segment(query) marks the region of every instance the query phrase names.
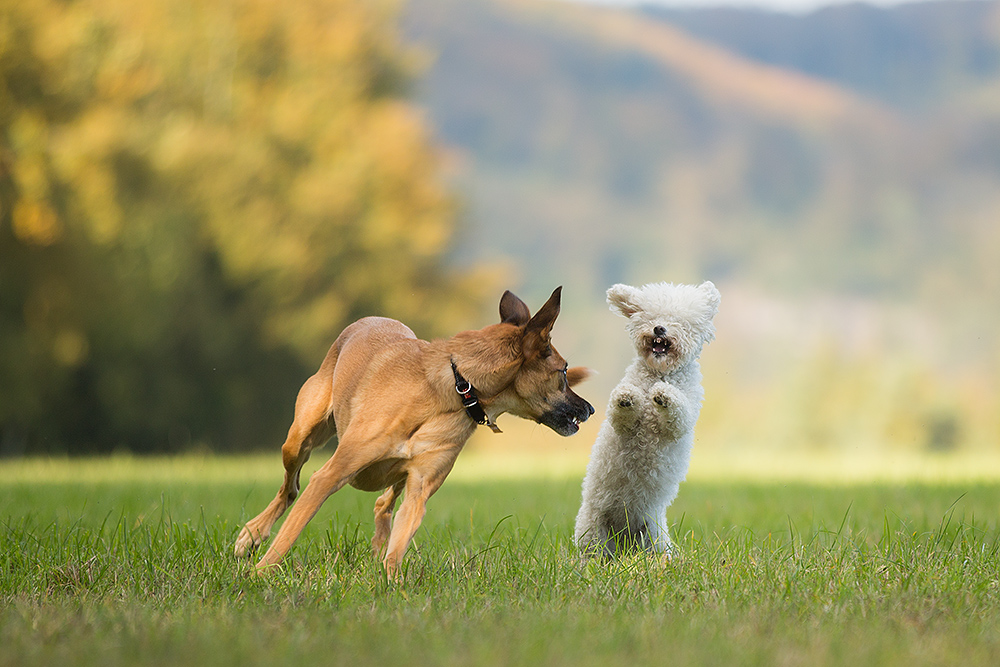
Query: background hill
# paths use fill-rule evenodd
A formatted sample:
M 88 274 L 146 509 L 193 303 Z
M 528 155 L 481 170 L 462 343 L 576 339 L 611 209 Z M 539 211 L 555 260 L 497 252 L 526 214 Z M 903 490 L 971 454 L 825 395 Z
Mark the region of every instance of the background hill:
M 613 9 L 566 2 L 479 0 L 412 0 L 405 12 L 404 33 L 426 51 L 429 64 L 415 91 L 451 155 L 451 174 L 464 201 L 467 227 L 459 256 L 466 261 L 506 259 L 529 298 L 540 299 L 555 283 L 567 283 L 569 345 L 603 373 L 593 393 L 604 397 L 629 355 L 620 322 L 606 312 L 602 293 L 613 282 L 714 280 L 724 290 L 719 339 L 705 358 L 709 374 L 717 373 L 716 395 L 732 390 L 732 402 L 721 402 L 731 422 L 748 394 L 772 395 L 754 408 L 779 413 L 829 411 L 828 422 L 871 408 L 875 392 L 905 412 L 917 443 L 934 442 L 934 433 L 958 431 L 995 444 L 996 422 L 970 424 L 965 391 L 982 397 L 975 402 L 996 407 L 997 305 L 1000 298 L 1000 4 L 994 2 L 927 2 L 884 9 L 861 5 L 838 6 L 799 16 L 744 10 Z M 859 441 L 857 420 L 849 416 L 841 426 L 788 426 L 799 435 L 771 433 L 762 440 Z M 790 395 L 811 397 L 812 404 L 781 403 Z M 834 411 L 838 391 L 856 398 Z
M 995 2 L 967 1 L 920 2 L 882 9 L 862 3 L 832 6 L 804 15 L 792 15 L 756 10 L 718 7 L 707 9 L 675 9 L 658 6 L 645 7 L 643 13 L 753 60 L 786 68 L 830 81 L 907 111 L 928 111 L 955 102 L 958 97 L 994 84 L 1000 72 L 1000 23 Z
M 997 295 L 995 215 L 1000 187 L 1000 106 L 992 104 L 1000 49 L 989 22 L 998 16 L 996 3 L 931 3 L 887 9 L 858 6 L 835 7 L 802 17 L 735 10 L 609 10 L 568 3 L 413 0 L 407 14 L 407 34 L 432 54 L 432 65 L 417 89 L 444 141 L 455 148 L 472 226 L 466 252 L 482 257 L 502 252 L 537 268 L 558 258 L 560 275 L 582 264 L 596 285 L 670 275 L 748 281 L 786 290 L 821 289 L 858 294 L 934 298 L 973 281 L 975 290 Z

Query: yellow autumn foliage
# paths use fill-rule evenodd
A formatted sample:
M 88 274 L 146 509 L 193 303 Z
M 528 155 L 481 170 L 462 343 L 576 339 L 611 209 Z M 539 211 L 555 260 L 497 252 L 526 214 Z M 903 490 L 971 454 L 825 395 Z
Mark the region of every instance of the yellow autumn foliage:
M 377 314 L 401 318 L 426 337 L 468 326 L 486 298 L 495 298 L 496 284 L 486 273 L 460 282 L 443 263 L 457 225 L 453 203 L 438 174 L 439 157 L 422 116 L 401 96 L 410 75 L 409 56 L 395 29 L 396 3 L 380 0 L 209 0 L 84 0 L 67 4 L 50 0 L 0 0 L 0 295 L 5 323 L 0 329 L 0 440 L 71 449 L 104 448 L 169 449 L 205 442 L 233 447 L 263 445 L 284 427 L 294 388 L 319 361 L 342 326 L 361 315 Z M 49 304 L 39 304 L 40 285 L 57 285 L 67 296 Z M 54 425 L 43 420 L 61 406 L 64 417 Z

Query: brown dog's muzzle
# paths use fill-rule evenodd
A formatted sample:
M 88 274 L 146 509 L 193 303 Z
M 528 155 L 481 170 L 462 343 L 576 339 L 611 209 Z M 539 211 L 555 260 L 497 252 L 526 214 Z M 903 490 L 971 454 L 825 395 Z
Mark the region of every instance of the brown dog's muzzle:
M 563 396 L 563 400 L 556 404 L 553 409 L 545 413 L 539 418 L 538 422 L 549 427 L 562 436 L 569 436 L 579 431 L 579 424 L 586 421 L 595 411 L 592 405 L 587 401 L 568 389 Z

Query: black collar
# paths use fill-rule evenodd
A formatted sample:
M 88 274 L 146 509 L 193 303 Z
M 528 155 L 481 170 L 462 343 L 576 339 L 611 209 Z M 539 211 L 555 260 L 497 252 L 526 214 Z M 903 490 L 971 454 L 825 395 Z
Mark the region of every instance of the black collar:
M 487 426 L 495 433 L 499 433 L 503 432 L 499 428 L 488 416 L 480 404 L 477 393 L 473 387 L 459 372 L 453 358 L 451 364 L 455 380 L 455 388 L 457 393 L 461 396 L 463 405 L 469 417 L 478 424 Z

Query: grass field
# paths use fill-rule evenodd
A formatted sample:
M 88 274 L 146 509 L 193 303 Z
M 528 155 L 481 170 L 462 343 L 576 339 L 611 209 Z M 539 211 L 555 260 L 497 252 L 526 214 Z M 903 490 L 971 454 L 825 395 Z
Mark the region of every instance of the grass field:
M 346 489 L 329 500 L 292 550 L 281 571 L 262 579 L 250 577 L 247 564 L 235 561 L 230 550 L 241 523 L 271 499 L 278 483 L 276 457 L 69 460 L 0 462 L 0 666 L 35 665 L 549 664 L 553 665 L 666 664 L 856 665 L 993 664 L 1000 653 L 1000 481 L 981 478 L 854 483 L 698 477 L 684 484 L 670 515 L 680 555 L 669 563 L 641 556 L 606 565 L 578 561 L 570 541 L 580 491 L 576 473 L 521 479 L 475 474 L 476 456 L 469 468 L 459 469 L 432 500 L 399 584 L 389 584 L 368 554 L 374 496 Z

